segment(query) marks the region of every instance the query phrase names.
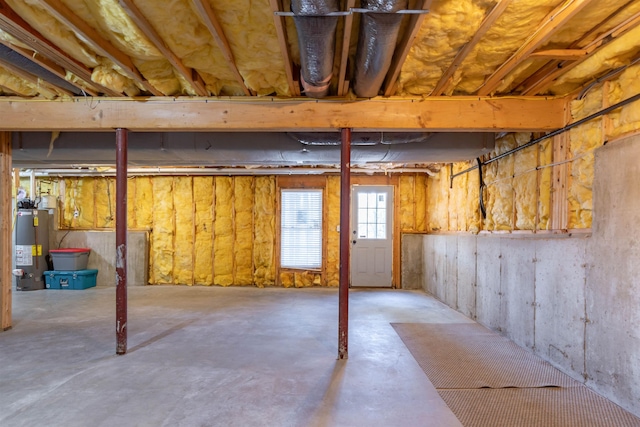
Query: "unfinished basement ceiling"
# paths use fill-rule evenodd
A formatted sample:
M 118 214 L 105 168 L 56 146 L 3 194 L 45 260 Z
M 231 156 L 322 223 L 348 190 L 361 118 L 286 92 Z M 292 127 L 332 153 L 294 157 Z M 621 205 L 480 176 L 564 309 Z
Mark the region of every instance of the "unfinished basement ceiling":
M 374 97 L 404 100 L 432 98 L 499 97 L 574 97 L 596 80 L 608 78 L 640 57 L 640 0 L 388 0 L 384 1 L 176 0 L 167 3 L 148 0 L 0 0 L 0 100 L 41 102 L 75 98 L 91 107 L 101 98 L 141 100 L 164 96 L 189 99 L 227 97 L 243 99 L 285 99 L 322 98 L 326 102 L 344 102 Z M 57 143 L 49 156 L 41 156 L 42 148 L 28 145 L 26 138 L 21 153 L 16 153 L 16 161 L 58 162 Z M 311 148 L 301 142 L 294 150 L 289 137 L 273 136 L 261 139 L 271 141 L 270 151 L 293 152 Z M 460 145 L 454 145 L 449 156 L 442 156 L 442 146 L 426 144 L 425 150 L 436 149 L 431 157 L 447 161 L 460 160 Z M 418 144 L 397 144 L 394 148 L 378 147 L 399 158 L 412 155 Z M 204 158 L 174 147 L 175 166 Z M 312 147 L 319 154 L 316 163 L 320 164 L 332 149 Z M 92 160 L 104 158 L 99 147 Z M 467 159 L 475 158 L 480 152 L 470 150 Z M 264 157 L 265 163 L 277 162 L 277 158 Z M 238 149 L 253 149 L 254 142 Z M 424 13 L 405 13 L 407 8 Z M 238 159 L 231 153 L 229 164 Z M 387 161 L 376 153 L 376 161 Z M 292 154 L 291 162 L 301 160 Z M 167 159 L 155 154 L 151 158 Z M 90 157 L 89 150 L 81 158 Z

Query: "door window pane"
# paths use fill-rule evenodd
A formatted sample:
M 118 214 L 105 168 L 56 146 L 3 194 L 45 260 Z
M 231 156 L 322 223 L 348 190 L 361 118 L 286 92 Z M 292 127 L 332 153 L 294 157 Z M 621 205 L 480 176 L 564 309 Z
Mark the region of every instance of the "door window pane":
M 387 214 L 386 193 L 368 192 L 370 193 L 359 192 L 357 197 L 358 207 L 357 215 L 358 233 L 358 238 L 363 239 L 387 239 L 386 228 Z

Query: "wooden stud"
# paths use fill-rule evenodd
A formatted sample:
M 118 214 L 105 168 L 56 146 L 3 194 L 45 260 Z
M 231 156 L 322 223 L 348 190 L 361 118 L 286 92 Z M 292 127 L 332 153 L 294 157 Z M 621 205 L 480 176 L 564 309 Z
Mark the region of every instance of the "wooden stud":
M 118 0 L 118 3 L 132 20 L 151 42 L 164 56 L 173 67 L 192 87 L 197 94 L 201 96 L 206 96 L 209 94 L 199 78 L 194 78 L 195 71 L 185 66 L 182 61 L 167 45 L 151 24 L 132 0 Z
M 67 26 L 77 34 L 94 50 L 99 54 L 109 59 L 117 65 L 132 80 L 140 84 L 149 92 L 157 96 L 162 96 L 163 94 L 152 86 L 149 82 L 144 79 L 133 63 L 131 58 L 118 49 L 108 41 L 100 36 L 98 32 L 78 16 L 60 0 L 40 0 L 39 4 L 52 15 Z
M 410 21 L 408 25 L 403 38 L 399 45 L 396 49 L 388 72 L 384 84 L 384 96 L 391 96 L 395 91 L 398 77 L 408 54 L 418 35 L 421 26 L 427 15 L 426 13 L 411 15 Z M 417 10 L 428 10 L 433 0 L 419 0 Z
M 529 58 L 536 59 L 544 59 L 567 60 L 576 60 L 588 55 L 589 52 L 583 49 L 554 49 L 548 50 L 535 52 L 529 55 Z
M 613 126 L 611 115 L 607 114 L 602 117 L 602 141 L 603 143 L 607 142 L 609 138 L 612 134 Z M 603 97 L 602 100 L 602 108 L 604 109 L 610 107 L 609 91 L 610 93 L 610 81 L 605 81 L 602 88 Z
M 573 0 L 563 4 L 547 16 L 544 23 L 538 27 L 532 36 L 504 63 L 487 79 L 478 91 L 478 96 L 485 96 L 495 91 L 501 83 L 503 78 L 505 77 L 524 61 L 540 46 L 541 46 L 547 41 L 572 18 L 593 0 Z
M 275 15 L 275 12 L 282 11 L 282 7 L 281 0 L 269 0 L 273 13 L 274 23 L 284 65 L 286 75 L 289 86 L 291 96 L 300 96 L 300 92 L 299 83 L 294 79 L 293 72 L 293 66 L 288 45 L 286 27 L 284 17 Z
M 568 172 L 567 163 L 552 166 L 552 197 L 551 230 L 565 230 L 568 225 Z M 567 132 L 554 137 L 552 141 L 553 147 L 553 163 L 563 162 L 568 159 L 569 144 Z
M 340 63 L 338 81 L 338 96 L 344 96 L 348 93 L 349 83 L 346 79 L 346 74 L 349 54 L 353 21 L 353 14 L 349 14 L 344 17 L 344 22 L 341 53 L 340 58 Z M 346 0 L 346 10 L 349 10 L 355 6 L 355 0 Z
M 143 102 L 103 97 L 93 109 L 83 103 L 65 99 L 47 102 L 12 102 L 0 100 L 0 130 L 17 131 L 73 131 L 110 130 L 120 127 L 127 128 L 131 131 L 214 131 L 331 131 L 346 126 L 362 131 L 413 131 L 417 129 L 439 131 L 447 130 L 466 131 L 531 131 L 556 130 L 565 124 L 562 119 L 567 100 L 561 98 L 523 97 L 515 98 L 433 97 L 417 100 L 379 99 L 337 102 L 332 101 L 261 99 L 237 102 L 245 97 L 222 99 L 180 99 L 160 97 L 147 99 Z
M 252 94 L 246 86 L 244 80 L 239 71 L 235 62 L 231 48 L 224 33 L 224 31 L 217 18 L 216 14 L 208 0 L 192 0 L 194 6 L 203 22 L 216 42 L 229 67 L 246 96 L 251 96 Z
M 0 329 L 4 331 L 10 329 L 12 325 L 12 277 L 11 270 L 13 255 L 11 250 L 13 241 L 11 232 L 13 215 L 11 197 L 12 199 L 12 157 L 11 134 L 8 132 L 0 132 L 0 208 L 3 212 L 0 216 Z

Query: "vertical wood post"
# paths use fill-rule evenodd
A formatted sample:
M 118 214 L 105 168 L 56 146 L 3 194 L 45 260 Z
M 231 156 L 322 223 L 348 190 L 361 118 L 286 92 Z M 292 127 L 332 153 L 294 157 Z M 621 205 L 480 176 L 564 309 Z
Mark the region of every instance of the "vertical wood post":
M 126 263 L 127 255 L 127 138 L 128 134 L 126 129 L 118 128 L 116 131 L 116 336 L 117 342 L 116 349 L 116 353 L 120 355 L 126 354 L 127 348 L 127 267 Z
M 351 200 L 350 177 L 350 160 L 351 138 L 351 129 L 342 129 L 341 134 L 341 191 L 340 214 L 340 272 L 339 295 L 339 324 L 338 359 L 348 359 L 348 307 L 350 271 L 349 267 L 350 255 L 350 242 L 351 238 L 350 225 L 350 206 Z
M 11 133 L 7 132 L 0 132 L 0 311 L 0 330 L 4 331 L 10 329 L 12 325 L 12 277 L 11 273 L 12 259 L 12 228 L 11 226 L 13 217 L 12 206 L 12 186 L 13 182 L 12 175 Z

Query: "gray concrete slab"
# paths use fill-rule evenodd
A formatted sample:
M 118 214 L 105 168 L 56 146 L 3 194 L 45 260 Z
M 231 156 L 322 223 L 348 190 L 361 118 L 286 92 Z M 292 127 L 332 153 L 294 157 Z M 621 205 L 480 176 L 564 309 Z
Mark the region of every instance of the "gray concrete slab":
M 535 300 L 534 289 L 535 267 L 535 239 L 523 239 L 501 238 L 501 327 L 504 333 L 515 342 L 520 345 L 532 349 L 534 342 L 534 308 Z
M 457 258 L 458 245 L 457 244 L 457 236 L 451 236 L 445 239 L 446 252 L 444 266 L 444 284 L 445 288 L 444 293 L 445 297 L 444 300 L 447 304 L 449 306 L 455 309 L 459 308 L 457 299 L 458 295 L 457 286 L 457 267 L 458 263 Z
M 536 301 L 535 324 L 535 352 L 578 380 L 583 381 L 584 363 L 585 302 L 584 293 L 586 276 L 585 265 L 586 238 L 557 238 L 553 239 L 536 239 L 535 297 Z
M 458 244 L 457 261 L 457 294 L 458 310 L 463 314 L 473 319 L 476 318 L 476 245 L 477 240 L 476 236 L 471 236 L 459 235 L 457 240 Z
M 424 274 L 423 252 L 423 235 L 417 234 L 403 234 L 401 238 L 401 289 L 422 289 L 423 278 Z
M 337 361 L 337 293 L 335 289 L 230 288 L 208 287 L 149 286 L 129 288 L 129 353 L 115 357 L 114 288 L 101 287 L 80 291 L 46 290 L 14 294 L 14 328 L 0 336 L 0 426 L 45 426 L 235 426 L 257 425 L 280 426 L 460 426 L 393 329 L 391 322 L 469 322 L 470 320 L 420 291 L 382 290 L 358 290 L 350 292 L 350 333 L 348 361 Z
M 593 233 L 588 250 L 589 269 L 587 273 L 587 289 L 586 294 L 588 323 L 586 329 L 586 353 L 588 382 L 607 397 L 640 415 L 640 308 L 640 201 L 640 137 L 635 137 L 600 148 L 596 153 L 595 168 Z
M 476 290 L 477 312 L 477 321 L 482 324 L 494 330 L 501 331 L 501 266 L 501 239 L 490 236 L 477 237 L 477 286 Z

